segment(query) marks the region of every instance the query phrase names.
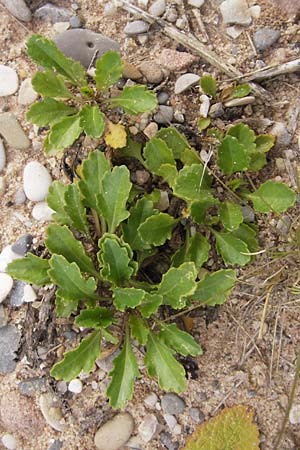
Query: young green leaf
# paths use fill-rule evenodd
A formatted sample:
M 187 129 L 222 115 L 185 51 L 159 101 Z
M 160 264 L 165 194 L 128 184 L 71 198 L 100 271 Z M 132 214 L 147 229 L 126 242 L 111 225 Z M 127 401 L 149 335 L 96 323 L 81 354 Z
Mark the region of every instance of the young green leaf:
M 229 231 L 232 231 L 238 228 L 239 226 L 243 221 L 243 215 L 241 207 L 237 204 L 230 201 L 226 201 L 222 203 L 221 204 L 219 211 L 220 219 L 225 229 Z
M 184 307 L 186 303 L 186 297 L 187 297 L 193 294 L 196 288 L 196 284 L 195 280 L 197 276 L 197 271 L 194 262 L 186 262 L 177 268 L 171 268 L 163 275 L 162 280 L 157 290 L 157 294 L 162 295 L 164 300 L 164 304 L 170 305 L 173 309 L 180 309 Z
M 56 313 L 57 317 L 70 317 L 71 314 L 76 313 L 76 312 L 78 308 L 79 300 L 75 299 L 76 300 L 71 300 L 69 299 L 67 300 L 61 297 L 56 293 L 55 305 L 56 307 Z
M 65 200 L 65 194 L 67 190 L 68 186 L 63 184 L 62 182 L 57 180 L 53 182 L 49 188 L 47 198 L 47 205 L 51 208 L 56 212 L 52 214 L 53 219 L 57 222 L 63 225 L 71 225 L 71 220 L 65 209 L 66 205 Z
M 127 330 L 124 344 L 122 349 L 118 356 L 113 360 L 114 368 L 109 374 L 112 378 L 111 382 L 107 390 L 107 395 L 110 401 L 111 406 L 116 409 L 123 408 L 128 400 L 132 399 L 135 378 L 140 377 L 140 373 L 138 369 L 138 365 L 130 343 L 129 334 Z
M 256 143 L 256 151 L 262 152 L 265 153 L 267 152 L 274 146 L 275 142 L 275 136 L 266 134 L 263 134 L 256 136 L 255 145 Z
M 146 293 L 142 302 L 140 306 L 138 306 L 138 309 L 144 318 L 149 318 L 151 315 L 156 313 L 160 305 L 162 305 L 163 301 L 163 297 L 160 295 L 153 293 Z
M 141 164 L 144 164 L 144 159 L 143 159 L 141 154 L 142 144 L 132 139 L 128 136 L 127 137 L 127 143 L 125 147 L 120 148 L 117 150 L 117 154 L 121 157 L 128 157 L 135 158 L 141 162 Z
M 126 205 L 132 185 L 130 181 L 130 172 L 126 166 L 116 166 L 112 171 L 105 174 L 102 180 L 102 190 L 99 194 L 97 200 L 98 207 L 97 209 L 103 217 L 107 223 L 109 232 L 114 233 L 119 224 L 129 216 L 129 213 L 126 208 Z
M 110 343 L 114 345 L 120 344 L 119 343 L 119 341 L 117 337 L 112 334 L 106 329 L 103 328 L 102 331 L 102 335 L 105 340 Z
M 75 108 L 67 105 L 52 98 L 46 98 L 42 101 L 40 101 L 32 105 L 26 115 L 27 120 L 41 127 L 55 124 L 55 123 L 60 121 L 60 119 L 66 116 L 73 115 L 77 112 Z
M 162 165 L 167 164 L 175 167 L 176 170 L 176 165 L 172 150 L 171 150 L 163 140 L 156 137 L 148 141 L 144 149 L 143 153 L 145 160 L 145 166 L 152 172 L 158 175 L 162 175 L 159 170 Z
M 140 305 L 145 295 L 145 291 L 141 289 L 131 288 L 119 288 L 117 287 L 113 289 L 113 294 L 114 304 L 119 311 L 125 311 L 126 308 L 134 308 L 139 305 Z
M 147 350 L 145 358 L 145 362 L 149 376 L 152 377 L 157 376 L 158 380 L 159 386 L 166 391 L 176 392 L 178 393 L 184 391 L 186 386 L 185 371 L 182 365 L 177 361 L 173 355 L 173 353 L 160 337 L 151 332 L 148 334 Z
M 226 301 L 235 285 L 236 281 L 236 271 L 231 269 L 222 269 L 212 273 L 206 273 L 202 279 L 197 283 L 197 287 L 194 293 L 190 299 L 212 306 L 219 304 L 222 304 Z
M 51 370 L 50 374 L 57 380 L 62 380 L 69 381 L 77 377 L 82 372 L 88 374 L 93 370 L 96 359 L 99 358 L 101 351 L 101 331 L 95 331 L 86 338 L 82 340 L 79 346 L 75 349 L 65 353 L 63 360 L 55 364 Z
M 69 91 L 61 77 L 50 70 L 46 70 L 45 72 L 37 72 L 32 79 L 32 85 L 36 92 L 37 92 L 45 97 L 61 98 L 68 99 L 73 97 L 72 93 Z
M 40 258 L 36 256 L 29 252 L 24 258 L 16 259 L 7 265 L 6 273 L 16 279 L 41 286 L 52 283 L 48 274 L 49 266 L 49 260 Z
M 173 187 L 173 191 L 175 195 L 179 197 L 189 201 L 200 200 L 201 196 L 206 195 L 206 191 L 210 188 L 211 182 L 211 178 L 204 170 L 203 165 L 199 164 L 192 164 L 192 165 L 185 167 L 181 169 L 176 179 Z
M 97 138 L 101 137 L 104 131 L 105 127 L 105 117 L 103 113 L 99 110 L 98 106 L 85 105 L 80 112 L 80 125 L 83 129 L 86 135 Z
M 255 151 L 251 153 L 250 157 L 250 161 L 248 167 L 249 170 L 254 171 L 258 171 L 262 169 L 267 163 L 266 155 L 264 153 L 257 151 Z
M 98 259 L 102 267 L 101 274 L 104 279 L 111 282 L 116 285 L 119 286 L 128 280 L 135 274 L 135 266 L 131 263 L 132 256 L 132 252 L 128 244 L 123 243 L 116 235 L 105 233 L 99 241 L 99 246 L 100 250 L 98 253 Z
M 79 315 L 75 319 L 75 324 L 80 327 L 87 328 L 93 328 L 98 329 L 105 328 L 111 325 L 115 321 L 113 316 L 113 312 L 107 308 L 103 307 L 97 307 L 95 308 L 82 310 Z
M 158 213 L 147 218 L 138 228 L 138 232 L 141 239 L 146 244 L 157 246 L 163 245 L 166 241 L 166 240 L 171 238 L 173 228 L 177 224 L 178 220 L 174 219 L 169 215 L 164 213 Z
M 59 286 L 57 293 L 59 297 L 62 297 L 63 299 L 72 301 L 79 300 L 85 300 L 89 299 L 93 300 L 97 298 L 95 292 L 97 286 L 93 277 L 86 279 L 83 277 L 78 266 L 75 262 L 69 263 L 66 258 L 60 255 L 52 255 L 52 256 L 49 262 L 50 266 L 48 273 L 52 281 Z
M 206 220 L 207 210 L 209 208 L 212 206 L 217 205 L 220 203 L 218 199 L 213 197 L 209 191 L 206 191 L 204 197 L 202 194 L 201 199 L 202 200 L 196 201 L 194 201 L 190 206 L 190 214 L 194 221 L 199 224 L 205 223 Z
M 145 345 L 147 342 L 148 335 L 149 333 L 149 329 L 146 322 L 141 318 L 135 315 L 130 315 L 128 322 L 131 330 L 131 334 L 133 338 L 135 338 L 141 345 Z
M 79 136 L 82 132 L 82 128 L 80 124 L 80 117 L 78 114 L 73 116 L 68 116 L 61 119 L 60 122 L 54 124 L 51 129 L 49 136 L 49 140 L 51 145 L 55 147 L 56 150 L 61 150 L 65 148 L 70 147 Z
M 200 132 L 205 130 L 210 125 L 211 121 L 211 119 L 209 118 L 200 118 L 197 123 L 198 129 Z
M 217 87 L 215 78 L 209 75 L 207 75 L 202 77 L 201 76 L 200 84 L 202 89 L 204 93 L 213 97 L 217 96 L 216 95 Z
M 86 210 L 83 205 L 81 194 L 79 190 L 78 183 L 73 183 L 68 185 L 65 193 L 65 210 L 69 217 L 71 222 L 71 225 L 77 230 L 89 237 L 90 236 L 89 227 L 87 219 Z
M 228 131 L 227 132 L 227 136 L 232 136 L 236 138 L 238 140 L 239 144 L 243 145 L 247 152 L 251 153 L 252 152 L 256 149 L 255 139 L 256 139 L 254 131 L 250 129 L 248 125 L 241 123 L 238 124 L 230 127 Z
M 122 107 L 127 114 L 137 115 L 141 113 L 153 111 L 157 106 L 157 99 L 155 94 L 147 89 L 145 86 L 140 85 L 136 85 L 131 87 L 125 87 L 120 95 L 116 97 L 109 99 L 110 104 L 114 107 Z
M 82 179 L 79 183 L 79 187 L 84 198 L 86 205 L 92 209 L 97 210 L 97 198 L 102 191 L 102 180 L 105 174 L 110 171 L 110 165 L 104 154 L 101 151 L 97 150 L 89 153 L 89 158 L 85 160 L 82 165 Z
M 173 157 L 176 159 L 181 159 L 182 156 L 185 149 L 191 149 L 190 145 L 184 135 L 178 132 L 175 128 L 170 127 L 168 128 L 162 128 L 156 133 L 155 137 L 160 139 L 164 141 L 169 149 L 171 149 L 173 153 Z
M 134 207 L 130 210 L 130 215 L 126 223 L 124 223 L 122 227 L 124 240 L 130 244 L 132 250 L 143 250 L 148 249 L 152 246 L 143 242 L 139 235 L 137 231 L 139 226 L 144 223 L 147 218 L 158 212 L 153 209 L 153 202 L 144 197 L 137 201 Z
M 252 89 L 251 85 L 247 83 L 242 83 L 244 84 L 237 85 L 234 89 L 231 95 L 231 98 L 241 98 L 247 96 L 252 90 Z
M 176 324 L 173 323 L 168 325 L 163 324 L 161 327 L 161 330 L 159 334 L 160 338 L 162 338 L 167 346 L 172 348 L 178 353 L 184 356 L 189 356 L 187 355 L 195 356 L 203 354 L 201 348 L 190 334 L 179 329 Z
M 236 237 L 231 233 L 225 232 L 221 232 L 213 231 L 216 239 L 216 246 L 218 254 L 221 256 L 225 263 L 235 265 L 245 266 L 251 259 L 251 255 L 248 256 L 249 250 L 245 242 Z
M 258 251 L 259 247 L 258 241 L 256 236 L 256 232 L 253 228 L 248 225 L 244 223 L 243 223 L 239 226 L 240 227 L 232 232 L 233 235 L 241 240 L 246 243 L 248 248 L 251 253 L 254 253 Z
M 296 200 L 296 195 L 286 184 L 278 182 L 274 182 L 269 180 L 264 183 L 255 191 L 248 196 L 253 203 L 255 210 L 265 213 L 272 212 L 276 212 L 278 213 L 286 211 L 289 208 L 293 206 Z
M 172 260 L 172 265 L 175 267 L 179 267 L 182 263 L 187 262 L 193 262 L 198 271 L 202 266 L 208 259 L 209 255 L 210 245 L 208 239 L 200 233 L 196 233 L 195 235 L 187 239 L 186 240 L 184 245 L 173 255 Z
M 230 136 L 232 135 L 227 135 L 222 141 L 218 149 L 218 159 L 217 161 L 218 165 L 224 174 L 230 175 L 236 172 L 247 170 L 250 158 L 249 157 L 244 146 L 240 144 L 236 137 Z
M 119 54 L 113 51 L 108 51 L 102 55 L 102 57 L 97 60 L 96 65 L 96 69 L 95 78 L 97 89 L 101 92 L 106 91 L 109 87 L 113 85 L 121 78 L 123 70 L 123 64 L 121 58 Z
M 81 241 L 77 240 L 67 226 L 62 226 L 55 224 L 50 224 L 47 229 L 47 235 L 45 243 L 47 247 L 51 253 L 64 256 L 69 263 L 75 262 L 77 264 L 81 271 L 92 274 L 98 277 L 98 273 L 94 266 L 93 262 L 90 258 L 86 253 L 83 245 Z
M 27 53 L 37 64 L 47 69 L 54 69 L 74 84 L 82 86 L 87 84 L 84 67 L 78 62 L 66 57 L 57 47 L 54 42 L 49 40 L 42 36 L 38 35 L 32 35 L 27 42 Z
M 186 148 L 183 152 L 181 157 L 180 159 L 184 166 L 189 166 L 193 164 L 201 164 L 202 166 L 202 161 L 197 151 L 193 148 Z

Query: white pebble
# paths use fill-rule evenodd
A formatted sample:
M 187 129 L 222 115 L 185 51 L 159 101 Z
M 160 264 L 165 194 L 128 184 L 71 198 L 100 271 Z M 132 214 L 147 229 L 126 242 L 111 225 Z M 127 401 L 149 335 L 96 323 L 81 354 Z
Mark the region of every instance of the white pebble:
M 83 387 L 82 382 L 78 379 L 75 379 L 71 380 L 68 386 L 68 390 L 73 393 L 78 394 L 82 392 Z
M 289 415 L 289 419 L 290 423 L 294 425 L 299 424 L 300 424 L 300 405 L 294 405 L 291 409 Z
M 23 301 L 27 303 L 34 302 L 37 298 L 36 292 L 34 290 L 29 284 L 25 285 L 23 293 Z
M 10 245 L 9 245 L 5 247 L 4 247 L 0 254 L 0 272 L 5 272 L 6 270 L 7 265 L 14 260 L 20 258 L 22 258 L 22 256 L 17 254 L 18 253 L 13 252 Z
M 175 93 L 175 94 L 179 94 L 185 91 L 198 82 L 200 78 L 198 75 L 191 73 L 187 73 L 183 75 L 182 75 L 176 80 L 174 89 Z
M 17 74 L 15 70 L 7 66 L 0 64 L 0 97 L 14 94 L 17 91 L 18 87 L 18 78 Z
M 26 197 L 30 200 L 38 202 L 44 200 L 48 192 L 49 187 L 52 183 L 52 179 L 47 169 L 43 165 L 36 161 L 33 161 L 26 164 L 24 171 L 23 178 L 23 186 Z
M 33 103 L 37 98 L 38 96 L 37 92 L 33 89 L 31 81 L 31 78 L 26 78 L 21 84 L 19 91 L 18 99 L 18 103 L 21 105 L 29 105 Z
M 15 438 L 10 434 L 4 434 L 1 439 L 2 443 L 6 449 L 10 450 L 14 450 L 17 449 L 17 442 Z
M 52 220 L 52 215 L 54 212 L 47 204 L 46 202 L 39 202 L 33 207 L 32 214 L 33 218 L 38 221 L 43 222 L 47 222 Z
M 6 155 L 4 145 L 2 140 L 0 138 L 0 172 L 4 169 L 6 162 Z
M 261 13 L 261 7 L 258 5 L 254 5 L 249 8 L 250 15 L 251 13 L 252 18 L 257 19 L 260 17 Z
M 171 432 L 172 432 L 176 425 L 177 425 L 177 421 L 174 415 L 168 414 L 164 414 L 163 416 L 166 423 Z
M 157 17 L 162 16 L 164 13 L 166 9 L 166 4 L 165 0 L 157 0 L 150 6 L 149 11 L 149 13 L 154 16 Z
M 210 100 L 208 96 L 206 95 L 201 95 L 200 98 L 201 103 L 200 110 L 200 115 L 201 117 L 206 118 L 208 114 L 210 106 Z
M 158 400 L 158 398 L 156 394 L 155 393 L 151 393 L 144 399 L 144 403 L 147 407 L 152 408 L 154 408 Z
M 0 303 L 2 303 L 11 291 L 13 285 L 13 281 L 12 277 L 5 273 L 0 273 Z
M 199 8 L 203 5 L 205 0 L 188 0 L 188 4 L 194 7 L 198 7 Z

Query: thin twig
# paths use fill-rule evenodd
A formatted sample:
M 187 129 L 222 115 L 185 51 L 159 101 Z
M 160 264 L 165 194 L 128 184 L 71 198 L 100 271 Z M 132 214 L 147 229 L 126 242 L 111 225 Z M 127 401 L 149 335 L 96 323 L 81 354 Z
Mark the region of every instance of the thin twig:
M 194 15 L 202 35 L 202 40 L 205 44 L 206 43 L 209 41 L 209 37 L 206 30 L 204 23 L 202 19 L 201 14 L 199 10 L 195 8 L 192 9 L 193 15 Z

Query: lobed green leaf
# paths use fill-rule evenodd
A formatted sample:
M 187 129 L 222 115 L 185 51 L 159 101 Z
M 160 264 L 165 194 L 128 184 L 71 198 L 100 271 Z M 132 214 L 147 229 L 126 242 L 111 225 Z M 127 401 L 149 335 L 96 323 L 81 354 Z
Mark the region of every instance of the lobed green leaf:
M 141 304 L 145 296 L 145 291 L 141 289 L 133 288 L 121 288 L 117 287 L 113 289 L 113 294 L 114 304 L 119 311 L 124 311 L 128 308 L 134 308 Z
M 45 99 L 34 104 L 30 108 L 26 115 L 27 120 L 41 127 L 55 124 L 55 123 L 60 121 L 63 117 L 76 114 L 77 110 L 75 108 L 65 104 L 52 98 L 45 98 Z
M 196 288 L 196 284 L 195 280 L 197 276 L 197 271 L 194 262 L 186 262 L 177 268 L 173 267 L 171 268 L 163 275 L 162 280 L 157 289 L 157 294 L 162 295 L 164 300 L 164 304 L 170 305 L 173 309 L 181 309 L 185 306 L 187 297 L 193 294 Z
M 226 201 L 222 203 L 221 204 L 219 211 L 220 219 L 223 225 L 226 230 L 231 231 L 236 230 L 243 221 L 243 215 L 241 207 L 237 204 L 230 201 Z
M 243 266 L 250 262 L 251 258 L 247 244 L 235 236 L 231 233 L 227 232 L 221 232 L 213 231 L 216 239 L 216 246 L 218 254 L 221 256 L 225 263 L 234 265 L 238 265 Z
M 52 283 L 48 274 L 49 266 L 49 260 L 40 258 L 36 256 L 29 252 L 24 258 L 16 259 L 7 265 L 6 273 L 16 279 L 24 281 L 28 283 L 35 284 L 41 286 Z
M 269 180 L 268 180 L 259 187 L 256 191 L 249 195 L 249 197 L 253 203 L 255 210 L 265 213 L 271 212 L 275 212 L 279 213 L 284 212 L 289 208 L 293 206 L 296 200 L 296 195 L 286 184 Z
M 161 326 L 161 330 L 159 334 L 160 338 L 164 340 L 165 344 L 169 347 L 173 348 L 176 352 L 184 356 L 188 356 L 189 355 L 194 356 L 201 355 L 202 351 L 201 347 L 197 344 L 195 340 L 190 334 L 179 329 L 176 324 L 173 323 L 168 325 L 162 324 Z
M 157 99 L 155 94 L 149 90 L 144 86 L 140 85 L 136 85 L 131 87 L 125 87 L 120 95 L 116 97 L 109 99 L 110 104 L 115 107 L 118 106 L 123 108 L 125 112 L 129 114 L 136 115 L 141 113 L 153 111 L 157 106 Z
M 80 114 L 80 125 L 83 129 L 86 134 L 91 137 L 99 138 L 103 135 L 105 127 L 105 115 L 100 111 L 98 106 L 94 106 L 86 105 L 81 109 Z
M 37 92 L 45 97 L 61 98 L 65 99 L 69 99 L 73 97 L 72 93 L 69 91 L 61 77 L 50 70 L 46 70 L 45 72 L 38 72 L 33 76 L 32 81 L 32 85 L 36 92 Z
M 166 241 L 166 240 L 171 238 L 173 228 L 177 223 L 178 221 L 167 214 L 163 213 L 158 213 L 147 218 L 138 228 L 138 232 L 141 239 L 146 244 L 157 246 L 163 245 Z
M 231 269 L 222 269 L 212 273 L 206 273 L 202 279 L 197 283 L 197 287 L 194 293 L 190 299 L 212 306 L 219 304 L 222 304 L 226 301 L 235 285 L 236 281 L 236 271 Z
M 116 83 L 121 77 L 123 72 L 123 64 L 121 58 L 119 54 L 113 51 L 108 51 L 102 55 L 102 57 L 97 60 L 96 65 L 95 79 L 97 88 L 100 92 L 106 91 L 110 87 Z
M 82 131 L 82 128 L 80 124 L 80 117 L 77 113 L 76 115 L 63 117 L 60 121 L 54 124 L 51 129 L 49 136 L 49 144 L 57 150 L 61 150 L 65 148 L 70 147 L 74 142 L 80 135 Z
M 115 320 L 113 316 L 113 312 L 107 308 L 103 307 L 98 307 L 82 310 L 78 316 L 76 317 L 74 322 L 77 326 L 85 328 L 90 328 L 99 329 L 106 328 L 115 322 Z

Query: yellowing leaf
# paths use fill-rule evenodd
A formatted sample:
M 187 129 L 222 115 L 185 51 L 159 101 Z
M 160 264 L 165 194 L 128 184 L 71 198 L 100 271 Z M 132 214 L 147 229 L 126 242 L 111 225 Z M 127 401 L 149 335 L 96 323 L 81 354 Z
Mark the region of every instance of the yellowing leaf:
M 246 406 L 239 405 L 231 408 L 225 408 L 220 414 L 201 425 L 197 429 L 188 440 L 186 445 L 183 450 L 259 450 L 259 433 L 257 427 L 253 422 L 253 411 Z
M 105 135 L 105 143 L 115 149 L 120 148 L 122 148 L 126 146 L 127 136 L 126 131 L 124 126 L 120 124 L 114 124 L 111 122 L 108 123 L 108 131 Z

